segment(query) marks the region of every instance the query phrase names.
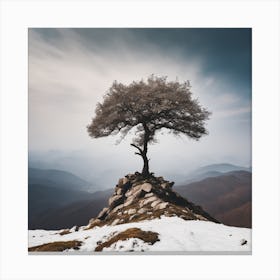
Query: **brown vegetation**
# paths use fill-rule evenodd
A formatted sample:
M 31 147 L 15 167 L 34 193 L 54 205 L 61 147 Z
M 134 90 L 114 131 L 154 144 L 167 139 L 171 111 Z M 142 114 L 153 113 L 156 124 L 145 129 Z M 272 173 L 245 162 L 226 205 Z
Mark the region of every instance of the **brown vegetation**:
M 81 241 L 73 240 L 71 241 L 61 241 L 49 243 L 44 244 L 28 248 L 28 251 L 31 252 L 61 252 L 67 249 L 73 249 L 77 250 L 82 244 L 82 242 Z
M 100 244 L 95 248 L 95 251 L 102 251 L 104 247 L 109 247 L 114 243 L 121 240 L 126 240 L 130 238 L 137 238 L 143 240 L 143 241 L 152 245 L 156 242 L 159 241 L 158 237 L 158 233 L 150 231 L 144 231 L 138 228 L 130 228 L 116 235 L 107 241 Z
M 58 234 L 62 235 L 65 235 L 71 233 L 69 229 L 66 229 L 62 231 Z

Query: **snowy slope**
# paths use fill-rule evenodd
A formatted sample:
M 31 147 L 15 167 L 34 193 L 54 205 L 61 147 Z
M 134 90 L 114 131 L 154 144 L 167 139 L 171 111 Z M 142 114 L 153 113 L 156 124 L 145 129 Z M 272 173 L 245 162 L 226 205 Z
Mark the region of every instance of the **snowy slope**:
M 183 251 L 194 252 L 201 251 L 214 252 L 251 251 L 251 229 L 232 227 L 208 221 L 193 220 L 187 221 L 177 217 L 166 217 L 162 216 L 160 219 L 148 220 L 135 223 L 129 223 L 112 226 L 95 227 L 87 231 L 82 227 L 77 231 L 72 230 L 70 234 L 60 235 L 61 231 L 29 230 L 29 247 L 36 246 L 52 242 L 77 240 L 83 242 L 79 249 L 80 250 L 68 249 L 65 251 L 76 251 L 74 252 L 84 251 L 93 252 L 98 244 L 107 241 L 121 232 L 130 228 L 138 228 L 144 231 L 150 231 L 158 233 L 159 240 L 152 245 L 137 238 L 131 238 L 127 240 L 114 242 L 110 247 L 102 249 L 105 251 L 123 251 L 168 252 L 166 251 L 175 252 Z

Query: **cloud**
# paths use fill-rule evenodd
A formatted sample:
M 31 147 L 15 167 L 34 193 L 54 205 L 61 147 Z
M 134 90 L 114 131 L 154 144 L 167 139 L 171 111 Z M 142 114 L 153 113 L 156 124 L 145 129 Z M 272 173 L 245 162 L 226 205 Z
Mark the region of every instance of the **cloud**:
M 196 59 L 191 55 L 195 50 L 186 50 L 182 51 L 176 41 L 169 43 L 168 47 L 139 35 L 136 31 L 130 30 L 97 29 L 93 30 L 57 29 L 50 30 L 38 29 L 29 29 L 29 150 L 79 150 L 97 156 L 110 157 L 110 166 L 115 167 L 121 157 L 125 168 L 130 165 L 139 166 L 140 162 L 129 149 L 129 138 L 125 140 L 118 146 L 114 145 L 116 138 L 111 137 L 93 140 L 87 135 L 86 128 L 94 114 L 96 103 L 102 101 L 102 97 L 106 92 L 114 80 L 126 83 L 144 78 L 152 74 L 168 76 L 168 79 L 191 80 L 194 96 L 198 98 L 202 105 L 212 111 L 213 115 L 208 125 L 210 134 L 198 142 L 191 141 L 186 138 L 178 139 L 167 135 L 158 137 L 161 143 L 150 147 L 153 165 L 158 169 L 170 167 L 163 160 L 168 157 L 175 161 L 174 168 L 181 168 L 191 161 L 214 160 L 219 161 L 235 155 L 237 162 L 248 162 L 250 158 L 250 136 L 243 130 L 250 130 L 250 103 L 216 73 L 209 75 L 203 69 L 204 62 L 203 57 Z M 242 123 L 245 119 L 249 121 L 248 125 L 243 127 L 241 131 L 235 123 Z

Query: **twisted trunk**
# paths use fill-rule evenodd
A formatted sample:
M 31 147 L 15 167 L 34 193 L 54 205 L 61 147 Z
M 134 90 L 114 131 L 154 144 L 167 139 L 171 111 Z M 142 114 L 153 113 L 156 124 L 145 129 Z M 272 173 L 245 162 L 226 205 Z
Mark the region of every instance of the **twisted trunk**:
M 143 164 L 142 174 L 144 177 L 148 177 L 150 173 L 149 172 L 149 159 L 148 159 L 146 154 L 145 154 L 141 157 L 143 158 L 144 166 Z
M 149 129 L 145 123 L 142 123 L 144 130 L 145 133 L 144 134 L 143 149 L 142 149 L 136 145 L 135 144 L 131 144 L 131 146 L 135 147 L 139 152 L 134 153 L 142 157 L 143 161 L 143 165 L 142 174 L 144 177 L 148 177 L 150 175 L 149 168 L 149 160 L 147 156 L 148 148 L 148 143 L 150 135 Z
M 149 176 L 149 159 L 147 158 L 148 146 L 148 142 L 150 134 L 149 130 L 146 124 L 147 123 L 142 123 L 145 132 L 144 137 L 143 152 L 142 156 L 144 163 L 142 171 L 142 175 L 145 177 Z

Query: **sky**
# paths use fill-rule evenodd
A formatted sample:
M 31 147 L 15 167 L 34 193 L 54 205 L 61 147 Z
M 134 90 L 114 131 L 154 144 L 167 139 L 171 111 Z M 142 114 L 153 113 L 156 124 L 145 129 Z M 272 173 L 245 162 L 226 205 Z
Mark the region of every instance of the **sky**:
M 168 80 L 191 81 L 193 96 L 198 99 L 201 105 L 213 113 L 207 123 L 209 134 L 198 141 L 194 141 L 184 136 L 178 138 L 170 134 L 159 135 L 159 143 L 149 146 L 150 169 L 157 174 L 181 174 L 201 165 L 225 162 L 246 166 L 251 166 L 251 101 L 252 97 L 251 80 L 251 29 L 243 28 L 226 28 L 136 29 L 66 29 L 30 28 L 28 33 L 29 69 L 29 159 L 45 167 L 66 169 L 88 179 L 93 179 L 101 174 L 121 177 L 125 174 L 142 169 L 141 158 L 134 155 L 134 150 L 130 145 L 133 134 L 129 136 L 117 145 L 118 136 L 95 139 L 89 138 L 86 127 L 94 116 L 96 104 L 101 101 L 114 80 L 127 84 L 135 80 L 145 79 L 152 74 L 160 76 L 167 76 Z

